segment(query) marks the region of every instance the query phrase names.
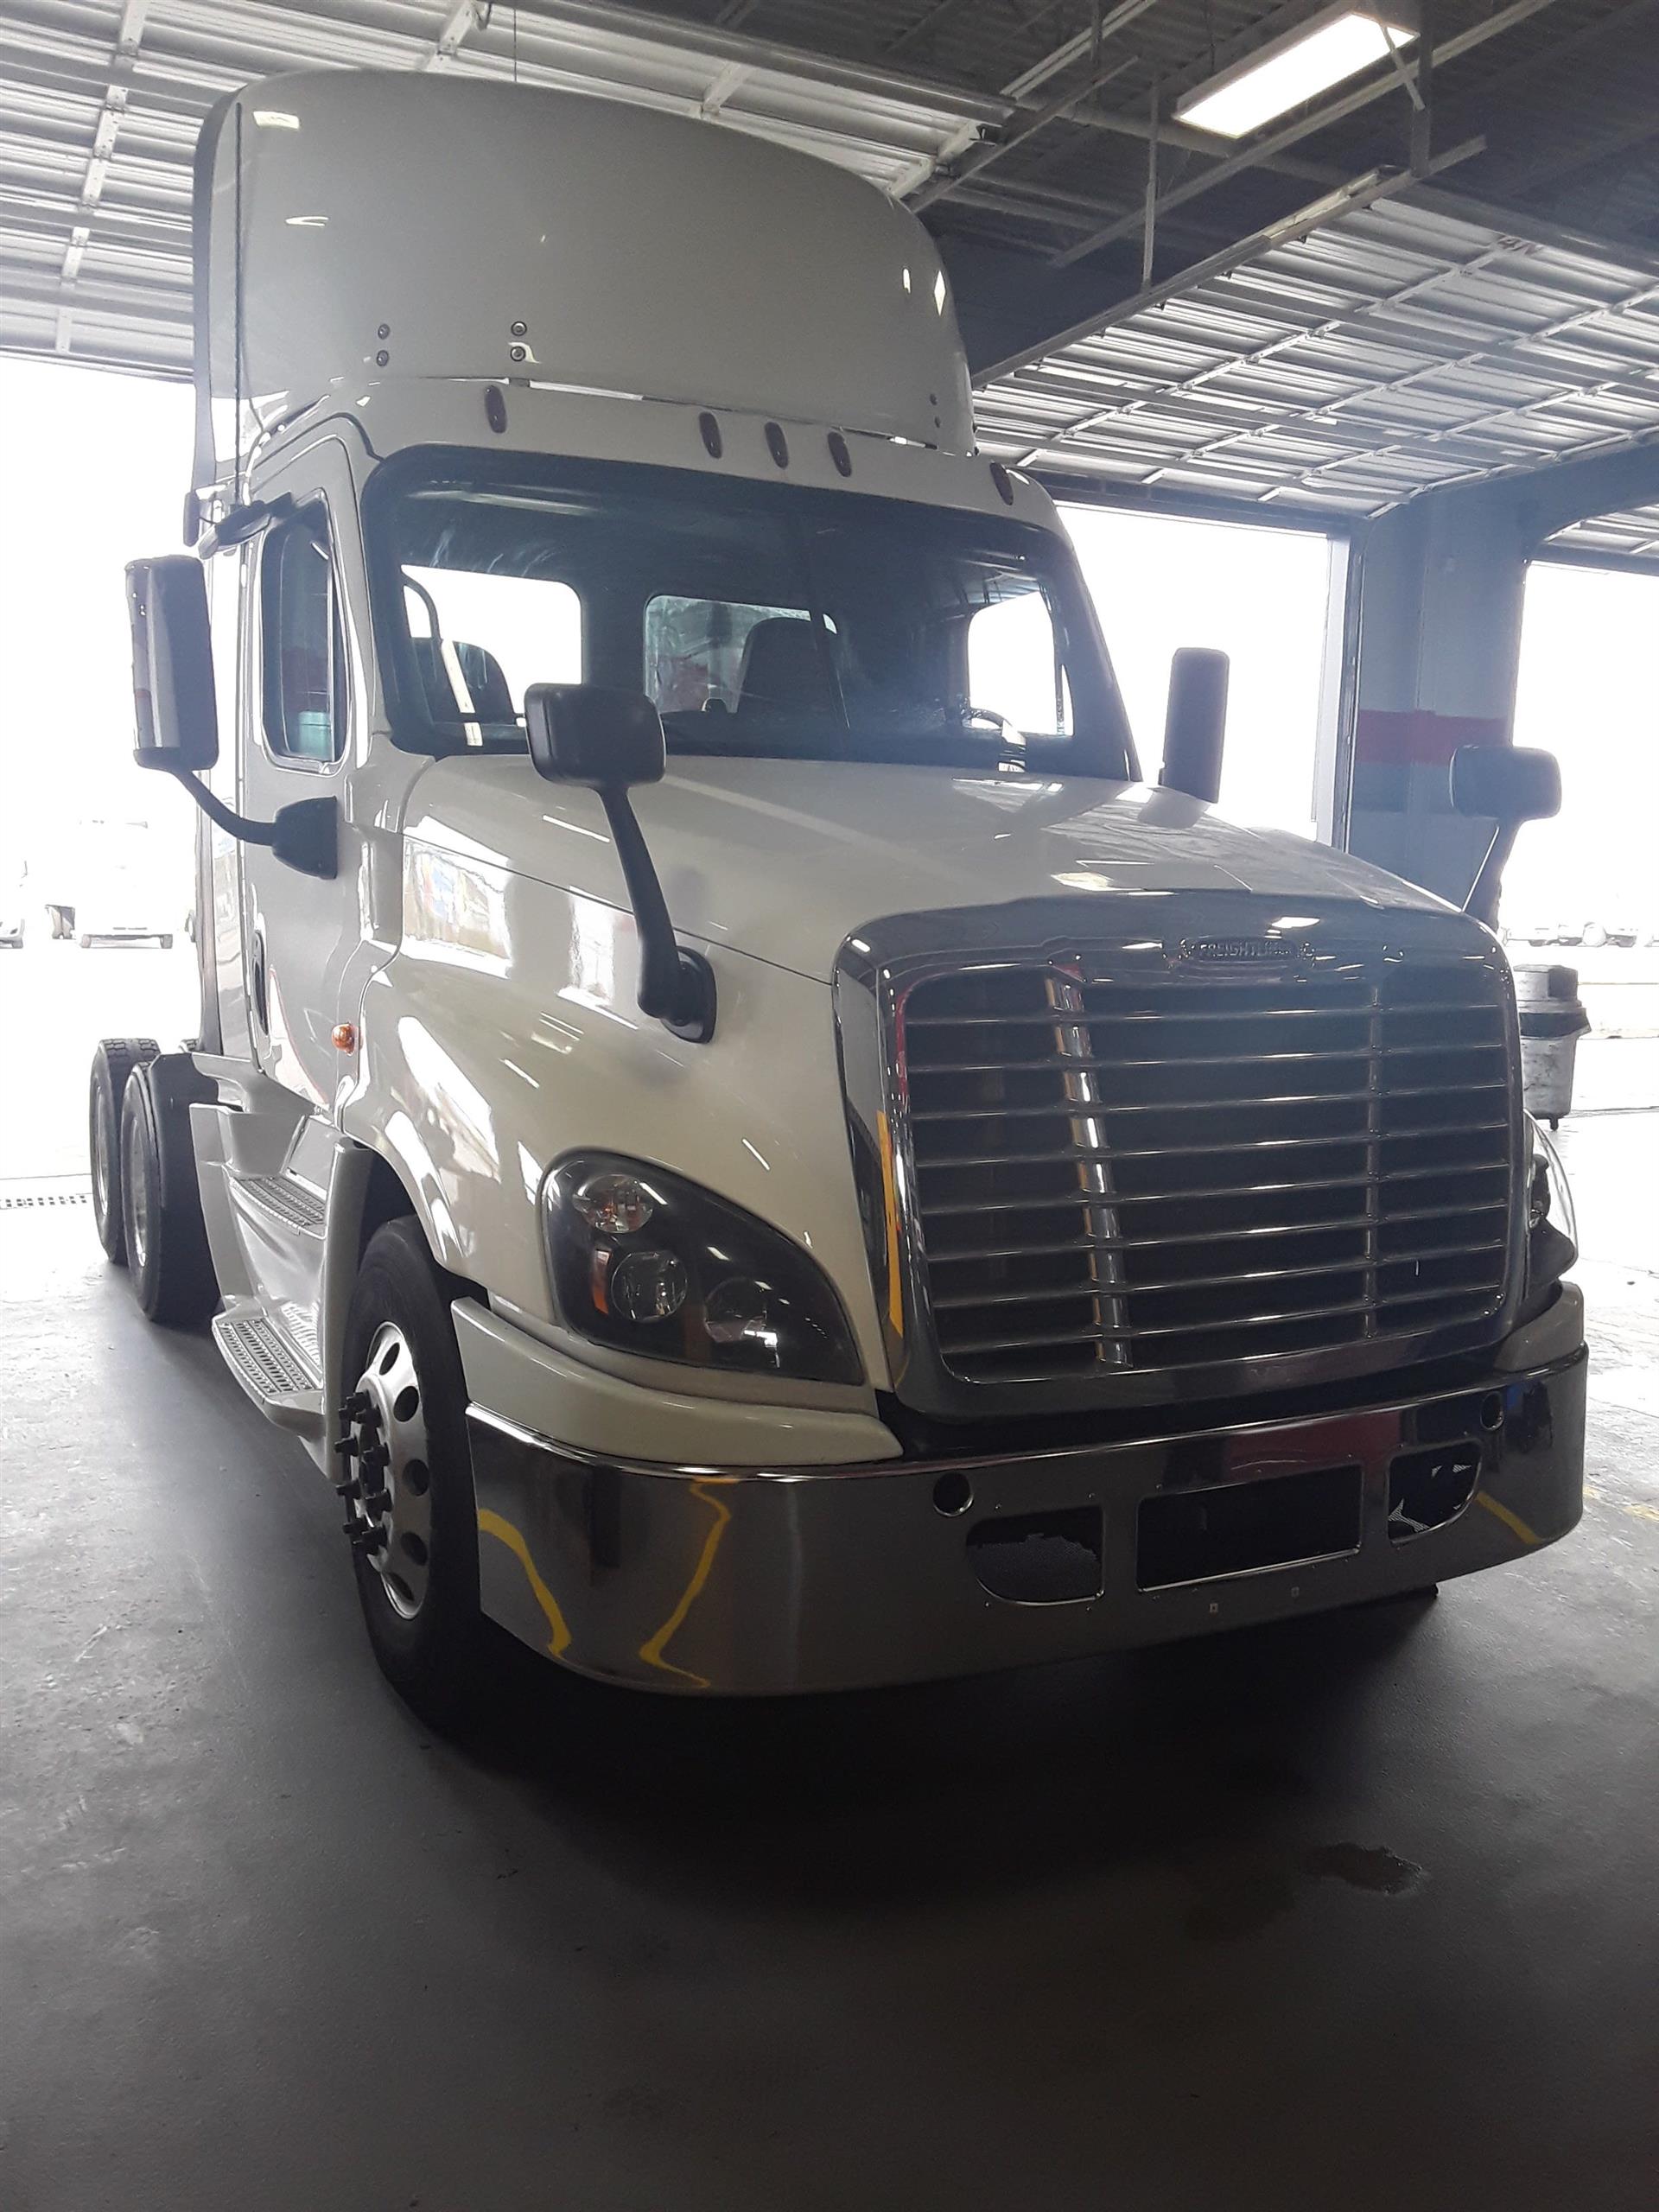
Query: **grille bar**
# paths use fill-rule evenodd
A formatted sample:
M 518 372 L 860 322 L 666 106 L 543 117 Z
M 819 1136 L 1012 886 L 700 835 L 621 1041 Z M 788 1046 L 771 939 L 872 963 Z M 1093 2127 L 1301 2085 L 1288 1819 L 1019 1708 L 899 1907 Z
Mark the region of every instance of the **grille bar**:
M 1513 1191 L 1510 1018 L 1502 970 L 1465 956 L 1370 954 L 1224 979 L 1109 966 L 1011 966 L 931 976 L 911 987 L 899 1012 L 894 1042 L 925 1294 L 944 1366 L 963 1380 L 1031 1379 L 1109 1368 L 1162 1371 L 1462 1325 L 1498 1313 L 1505 1293 Z
M 1364 1260 L 1350 1257 L 1311 1264 L 1157 1281 L 1135 1281 L 1136 1294 L 1205 1289 L 1229 1286 L 1246 1286 L 1301 1277 L 1351 1274 L 1369 1265 Z M 1091 1281 L 1016 1291 L 938 1296 L 932 1301 L 934 1312 L 1043 1303 L 1091 1295 L 1097 1286 Z M 1384 1264 L 1445 1259 L 1445 1248 L 1431 1248 L 1388 1254 Z M 1460 1247 L 1461 1254 L 1506 1251 L 1507 1238 Z
M 1365 1005 L 1250 1007 L 1243 1004 L 1222 1010 L 1193 1010 L 1173 1005 L 1166 1009 L 1088 1014 L 1090 1029 L 1107 1024 L 1230 1022 L 1256 1019 L 1277 1020 L 1315 1020 L 1364 1021 L 1367 1011 Z M 1052 1014 L 1027 1013 L 928 1016 L 909 1013 L 905 1022 L 907 1033 L 945 1029 L 1054 1027 Z M 1456 1003 L 1433 1001 L 1401 1005 L 1399 1011 L 1499 1015 L 1501 1010 L 1485 1000 L 1472 1000 Z
M 1102 1243 L 1122 1250 L 1154 1250 L 1192 1243 L 1231 1243 L 1238 1239 L 1337 1233 L 1366 1228 L 1369 1217 L 1358 1215 L 1306 1222 L 1265 1224 L 1239 1230 L 1208 1230 L 1149 1236 L 1098 1239 L 1079 1236 L 1054 1243 L 1017 1243 L 957 1249 L 941 1246 L 933 1253 L 933 1264 L 942 1267 L 964 1262 L 1024 1256 L 1045 1256 L 1058 1253 L 1096 1249 Z M 1390 1211 L 1390 1223 L 1406 1223 L 1465 1217 L 1500 1211 L 1507 1216 L 1507 1199 L 1497 1199 Z

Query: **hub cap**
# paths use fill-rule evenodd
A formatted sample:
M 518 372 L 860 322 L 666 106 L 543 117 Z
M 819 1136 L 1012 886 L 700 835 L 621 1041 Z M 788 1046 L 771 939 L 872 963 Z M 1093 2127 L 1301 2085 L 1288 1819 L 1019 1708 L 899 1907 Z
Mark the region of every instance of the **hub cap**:
M 396 1323 L 385 1322 L 376 1331 L 365 1366 L 342 1414 L 346 1465 L 342 1486 L 347 1499 L 347 1532 L 379 1578 L 391 1607 L 404 1619 L 414 1619 L 425 1600 L 429 1580 L 431 1534 L 430 1476 L 423 1389 L 409 1341 Z

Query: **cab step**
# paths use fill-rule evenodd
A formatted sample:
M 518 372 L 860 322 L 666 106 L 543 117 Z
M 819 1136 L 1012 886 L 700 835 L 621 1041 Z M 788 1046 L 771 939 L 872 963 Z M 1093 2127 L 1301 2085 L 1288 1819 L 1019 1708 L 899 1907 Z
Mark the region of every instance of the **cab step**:
M 223 1358 L 243 1390 L 273 1423 L 311 1440 L 321 1440 L 324 1426 L 321 1378 L 308 1347 L 302 1348 L 258 1306 L 251 1300 L 233 1300 L 212 1321 L 213 1334 Z

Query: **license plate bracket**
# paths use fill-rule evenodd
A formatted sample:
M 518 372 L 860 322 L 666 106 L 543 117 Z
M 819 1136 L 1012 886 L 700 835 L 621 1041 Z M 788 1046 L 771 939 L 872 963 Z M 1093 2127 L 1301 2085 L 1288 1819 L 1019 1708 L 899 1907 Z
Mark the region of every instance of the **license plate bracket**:
M 1199 1489 L 1169 1491 L 1142 1500 L 1137 1516 L 1136 1577 L 1138 1588 L 1147 1591 L 1211 1581 L 1354 1553 L 1359 1548 L 1363 1529 L 1363 1491 L 1362 1469 L 1357 1463 Z

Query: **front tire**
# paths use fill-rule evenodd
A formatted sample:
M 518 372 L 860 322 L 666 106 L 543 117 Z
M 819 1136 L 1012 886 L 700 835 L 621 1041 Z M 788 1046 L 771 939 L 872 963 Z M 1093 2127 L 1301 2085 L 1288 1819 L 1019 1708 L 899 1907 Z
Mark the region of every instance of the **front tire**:
M 416 1223 L 404 1217 L 379 1228 L 365 1251 L 346 1323 L 342 1368 L 346 1396 L 340 1413 L 347 1529 L 365 1626 L 380 1669 L 412 1709 L 434 1727 L 448 1732 L 464 1725 L 475 1713 L 483 1675 L 483 1626 L 479 1604 L 476 1510 L 465 1415 L 466 1389 L 449 1309 L 452 1289 L 434 1262 Z
M 160 1048 L 152 1039 L 104 1039 L 95 1050 L 91 1073 L 89 1103 L 89 1152 L 93 1214 L 97 1234 L 108 1259 L 117 1266 L 125 1266 L 127 1257 L 121 1188 L 120 1160 L 120 1120 L 122 1102 L 128 1079 L 134 1068 L 155 1060 Z
M 121 1203 L 129 1271 L 135 1295 L 146 1317 L 154 1323 L 191 1327 L 206 1319 L 218 1303 L 219 1291 L 207 1237 L 188 1119 L 189 1103 L 209 1094 L 186 1054 L 162 1055 L 135 1069 L 124 1086 L 120 1120 Z

